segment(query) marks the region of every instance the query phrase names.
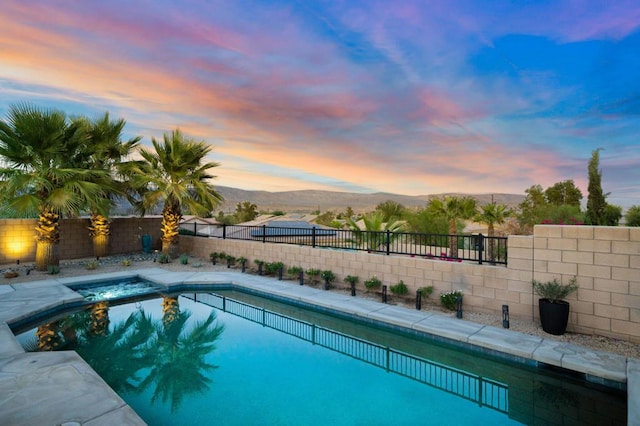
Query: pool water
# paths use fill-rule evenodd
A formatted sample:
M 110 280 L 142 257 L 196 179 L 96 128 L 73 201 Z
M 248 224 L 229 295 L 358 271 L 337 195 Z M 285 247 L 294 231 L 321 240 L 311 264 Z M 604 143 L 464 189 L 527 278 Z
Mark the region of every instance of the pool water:
M 433 343 L 251 296 L 231 293 L 227 296 L 191 294 L 174 299 L 155 298 L 108 308 L 108 333 L 91 333 L 91 318 L 96 318 L 95 308 L 58 321 L 61 339 L 68 335 L 71 348 L 76 349 L 143 419 L 151 425 L 210 424 L 239 425 L 404 425 L 427 424 L 440 425 L 488 424 L 499 425 L 543 423 L 626 424 L 626 394 L 587 386 L 571 377 L 539 373 Z M 18 336 L 21 342 L 33 341 L 35 333 L 31 331 Z M 75 329 L 73 333 L 61 331 L 70 326 Z
M 157 288 L 150 282 L 137 277 L 133 277 L 89 284 L 74 287 L 69 286 L 83 296 L 88 301 L 114 300 L 125 297 L 141 295 L 157 291 Z

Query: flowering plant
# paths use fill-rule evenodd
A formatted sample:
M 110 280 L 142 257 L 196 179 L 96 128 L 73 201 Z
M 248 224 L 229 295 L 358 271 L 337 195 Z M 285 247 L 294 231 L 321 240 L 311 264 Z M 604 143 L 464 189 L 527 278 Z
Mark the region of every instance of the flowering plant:
M 442 305 L 446 308 L 450 310 L 456 310 L 456 300 L 464 295 L 461 290 L 456 290 L 448 292 L 441 293 L 440 298 Z

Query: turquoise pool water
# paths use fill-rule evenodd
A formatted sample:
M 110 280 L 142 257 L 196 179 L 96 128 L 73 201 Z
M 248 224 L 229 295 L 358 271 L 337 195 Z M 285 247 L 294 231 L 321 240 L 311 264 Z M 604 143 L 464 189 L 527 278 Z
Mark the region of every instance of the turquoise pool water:
M 91 329 L 105 326 L 105 308 L 85 311 L 57 322 L 62 349 L 71 346 L 79 352 L 145 421 L 152 425 L 205 424 L 243 425 L 340 425 L 491 424 L 496 425 L 546 423 L 625 424 L 627 395 L 585 385 L 572 377 L 546 374 L 484 358 L 477 355 L 418 339 L 239 293 L 227 293 L 228 298 L 190 293 L 177 299 L 180 313 L 169 322 L 163 312 L 163 298 L 156 298 L 108 308 L 107 333 Z M 32 331 L 18 336 L 22 343 L 33 342 L 36 334 Z M 175 307 L 172 301 L 164 306 Z

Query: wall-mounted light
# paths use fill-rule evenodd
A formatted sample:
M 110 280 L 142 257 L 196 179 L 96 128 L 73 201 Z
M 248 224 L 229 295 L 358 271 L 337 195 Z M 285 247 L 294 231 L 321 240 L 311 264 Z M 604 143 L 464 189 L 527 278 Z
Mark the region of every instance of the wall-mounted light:
M 463 317 L 462 302 L 462 296 L 458 296 L 456 299 L 456 316 L 457 318 L 461 318 Z

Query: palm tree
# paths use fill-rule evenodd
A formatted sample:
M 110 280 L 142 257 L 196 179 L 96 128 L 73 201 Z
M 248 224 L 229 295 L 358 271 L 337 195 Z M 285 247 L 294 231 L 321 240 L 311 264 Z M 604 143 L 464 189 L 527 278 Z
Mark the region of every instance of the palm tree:
M 473 198 L 467 197 L 446 196 L 442 199 L 438 198 L 431 199 L 427 208 L 434 213 L 443 216 L 449 223 L 449 256 L 453 258 L 458 258 L 457 220 L 464 220 L 469 219 L 475 215 L 476 211 L 476 202 Z
M 362 216 L 364 231 L 360 226 L 353 218 L 347 218 L 346 223 L 354 236 L 355 243 L 359 246 L 366 246 L 367 250 L 377 250 L 379 246 L 386 241 L 387 231 L 389 231 L 389 238 L 394 240 L 397 236 L 396 232 L 400 232 L 405 228 L 405 223 L 392 218 L 387 222 L 384 221 L 385 217 L 384 212 L 378 210 Z
M 117 179 L 122 179 L 121 169 L 126 166 L 125 159 L 130 155 L 141 139 L 141 137 L 130 138 L 126 143 L 121 140 L 122 132 L 126 123 L 124 119 L 110 120 L 108 111 L 102 117 L 90 121 L 83 117 L 79 119 L 88 134 L 91 143 L 87 145 L 88 151 L 82 161 L 85 168 L 95 170 L 102 170 L 109 173 L 109 182 L 103 182 L 104 188 L 108 190 L 106 198 L 101 199 L 101 205 L 90 205 L 90 225 L 88 229 L 93 240 L 94 254 L 95 258 L 104 257 L 107 253 L 111 231 L 109 218 L 102 211 L 108 211 L 112 204 L 114 197 L 126 195 L 126 182 Z
M 152 138 L 154 151 L 141 150 L 142 162 L 127 167 L 127 173 L 133 184 L 142 194 L 138 207 L 142 214 L 160 203 L 164 203 L 162 214 L 162 252 L 173 256 L 177 250 L 179 224 L 182 218 L 183 207 L 193 214 L 200 215 L 209 214 L 223 198 L 208 181 L 216 177 L 209 174 L 209 170 L 220 165 L 215 162 L 204 162 L 205 156 L 212 150 L 204 141 L 200 142 L 187 138 L 178 129 L 169 134 L 164 134 L 163 144 Z
M 6 166 L 0 169 L 0 192 L 4 208 L 10 212 L 26 216 L 37 215 L 38 219 L 36 229 L 36 270 L 45 270 L 51 265 L 59 265 L 58 246 L 60 238 L 59 222 L 61 215 L 75 216 L 81 212 L 86 205 L 93 203 L 97 205 L 105 195 L 103 188 L 96 182 L 104 179 L 108 173 L 101 170 L 89 170 L 76 166 L 78 156 L 85 152 L 88 141 L 88 136 L 77 123 L 70 122 L 64 112 L 53 110 L 44 110 L 25 104 L 10 107 L 6 120 L 0 122 L 0 154 L 4 159 Z
M 495 237 L 495 226 L 496 224 L 500 225 L 505 223 L 506 219 L 512 216 L 512 212 L 507 205 L 492 203 L 481 206 L 481 211 L 476 215 L 475 220 L 481 223 L 484 223 L 488 225 L 488 238 L 490 236 L 488 248 L 489 259 L 493 262 L 495 261 L 495 241 L 490 237 Z
M 152 404 L 159 399 L 163 402 L 171 401 L 171 411 L 175 412 L 186 395 L 194 393 L 200 393 L 208 389 L 211 381 L 204 373 L 218 367 L 205 362 L 205 356 L 215 349 L 215 342 L 221 335 L 224 330 L 224 326 L 215 322 L 216 314 L 213 310 L 206 320 L 197 322 L 187 331 L 186 326 L 191 314 L 187 311 L 180 312 L 177 297 L 165 297 L 163 301 L 163 310 L 162 327 L 157 329 L 157 344 L 150 346 L 154 360 L 150 373 L 139 386 L 143 390 L 155 383 L 152 399 Z

